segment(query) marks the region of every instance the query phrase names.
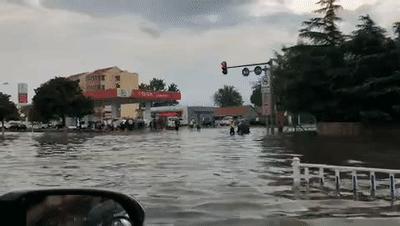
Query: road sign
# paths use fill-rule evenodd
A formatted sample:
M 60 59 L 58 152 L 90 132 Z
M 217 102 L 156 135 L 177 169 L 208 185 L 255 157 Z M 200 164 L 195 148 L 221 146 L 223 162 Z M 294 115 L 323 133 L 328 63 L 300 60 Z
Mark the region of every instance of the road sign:
M 256 75 L 260 75 L 262 73 L 263 69 L 259 66 L 258 66 L 254 68 L 254 72 Z
M 242 75 L 246 77 L 249 76 L 250 72 L 251 71 L 247 68 L 243 68 L 242 73 Z

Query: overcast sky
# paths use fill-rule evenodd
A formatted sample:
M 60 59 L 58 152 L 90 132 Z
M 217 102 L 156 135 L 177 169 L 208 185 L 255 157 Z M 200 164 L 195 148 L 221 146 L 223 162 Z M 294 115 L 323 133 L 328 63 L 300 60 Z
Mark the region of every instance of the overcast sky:
M 221 75 L 220 62 L 226 60 L 231 65 L 265 61 L 283 46 L 296 43 L 298 30 L 302 21 L 312 16 L 315 0 L 0 0 L 0 64 L 2 71 L 0 75 L 0 83 L 9 82 L 9 85 L 0 85 L 0 91 L 9 93 L 16 99 L 16 83 L 21 82 L 28 82 L 30 91 L 30 99 L 33 94 L 33 89 L 54 76 L 64 76 L 111 66 L 117 66 L 121 69 L 139 73 L 141 82 L 147 82 L 154 77 L 164 78 L 168 83 L 175 82 L 183 93 L 182 103 L 192 105 L 213 105 L 212 96 L 217 89 L 225 84 L 237 87 L 248 104 L 251 91 L 251 86 L 256 79 L 254 75 L 247 78 L 242 77 L 240 70 L 231 70 L 228 75 Z M 391 24 L 396 21 L 400 21 L 400 0 L 342 0 L 344 21 L 341 25 L 345 33 L 352 30 L 359 15 L 368 13 L 381 25 L 391 32 Z

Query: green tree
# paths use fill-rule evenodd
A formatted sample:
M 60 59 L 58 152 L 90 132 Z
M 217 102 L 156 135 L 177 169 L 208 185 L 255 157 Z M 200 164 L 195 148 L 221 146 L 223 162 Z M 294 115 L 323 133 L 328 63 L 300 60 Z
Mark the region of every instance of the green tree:
M 139 85 L 139 89 L 142 90 L 150 90 L 150 89 L 149 85 L 144 83 L 140 83 Z
M 70 111 L 68 112 L 68 116 L 72 117 L 79 121 L 84 117 L 84 116 L 89 115 L 94 113 L 94 102 L 90 99 L 82 95 L 78 95 L 75 101 L 72 102 L 71 105 Z
M 149 90 L 154 91 L 165 91 L 166 84 L 164 80 L 162 79 L 153 78 L 150 82 L 149 85 Z
M 177 85 L 174 83 L 172 83 L 168 86 L 167 91 L 172 92 L 180 92 L 180 90 L 179 90 Z M 164 103 L 163 104 L 167 106 L 174 106 L 179 104 L 179 102 L 175 100 L 173 101 L 168 101 Z
M 153 78 L 150 82 L 149 84 L 143 83 L 142 82 L 139 86 L 139 89 L 143 90 L 154 91 L 162 91 L 179 92 L 178 86 L 174 83 L 171 83 L 166 89 L 166 84 L 164 80 L 163 79 Z M 171 106 L 179 104 L 179 102 L 177 101 L 162 101 L 160 102 L 152 102 L 152 106 L 154 107 L 159 106 Z M 144 103 L 142 103 L 141 102 L 140 107 L 144 107 Z
M 261 107 L 260 106 L 262 105 L 261 88 L 261 83 L 259 80 L 252 88 L 252 93 L 250 99 L 251 103 L 255 106 Z
M 167 91 L 174 92 L 179 92 L 178 86 L 174 83 L 172 83 L 168 86 Z
M 92 113 L 93 109 L 93 102 L 88 98 L 84 96 L 81 89 L 76 81 L 72 81 L 68 79 L 60 77 L 56 77 L 43 84 L 35 90 L 35 95 L 33 98 L 33 103 L 34 107 L 40 114 L 44 120 L 58 119 L 62 119 L 62 125 L 65 126 L 65 121 L 67 116 L 72 117 L 78 118 Z
M 400 104 L 400 54 L 394 41 L 385 35 L 386 31 L 375 23 L 368 15 L 360 17 L 360 24 L 357 25 L 357 30 L 353 32 L 352 39 L 346 44 L 348 66 L 352 69 L 347 77 L 349 82 L 347 87 L 343 89 L 346 98 L 347 104 L 346 108 L 353 109 L 359 116 L 360 120 L 367 121 L 396 121 L 400 120 L 399 114 Z
M 35 122 L 47 122 L 42 116 L 38 110 L 32 105 L 32 107 L 31 105 L 27 111 L 28 120 L 32 123 Z
M 353 121 L 380 122 L 385 121 L 400 122 L 400 50 L 398 42 L 386 36 L 386 31 L 377 24 L 367 15 L 360 17 L 360 23 L 355 27 L 357 28 L 347 40 L 343 42 L 332 43 L 315 41 L 313 45 L 306 45 L 302 44 L 283 49 L 282 54 L 277 54 L 275 65 L 272 69 L 274 90 L 284 108 L 294 113 L 305 112 L 311 113 L 320 121 Z M 397 32 L 395 24 L 395 33 Z
M 237 106 L 241 106 L 243 103 L 242 97 L 240 93 L 238 92 L 234 86 L 229 86 L 225 85 L 224 87 L 217 90 L 214 95 L 214 102 L 216 106 L 222 107 Z
M 339 97 L 335 90 L 342 86 L 340 77 L 347 72 L 344 66 L 343 53 L 341 49 L 334 46 L 317 46 L 299 45 L 283 49 L 283 54 L 276 56 L 276 63 L 272 70 L 273 79 L 272 80 L 274 91 L 280 101 L 281 107 L 294 113 L 307 112 L 315 115 L 318 120 L 329 121 L 344 117 L 344 113 L 342 112 L 337 101 Z M 343 120 L 351 120 L 349 119 L 340 119 Z
M 4 124 L 5 120 L 15 119 L 18 118 L 18 111 L 14 103 L 10 100 L 10 96 L 6 94 L 0 92 L 0 119 L 2 127 L 2 134 L 4 137 L 4 131 L 5 129 Z
M 302 23 L 305 27 L 300 30 L 300 37 L 308 39 L 314 44 L 319 45 L 333 45 L 331 46 L 339 45 L 343 42 L 344 38 L 340 30 L 338 29 L 337 22 L 341 20 L 341 18 L 337 16 L 337 12 L 343 8 L 336 2 L 339 0 L 320 0 L 316 3 L 322 7 L 319 9 L 314 11 L 315 13 L 324 15 L 321 17 L 316 17 Z
M 344 41 L 344 36 L 338 28 L 337 22 L 341 20 L 336 14 L 342 7 L 336 4 L 337 0 L 321 0 L 316 3 L 322 7 L 314 12 L 318 14 L 322 14 L 322 17 L 316 17 L 302 23 L 305 27 L 300 30 L 300 37 L 311 42 L 307 44 L 299 44 L 288 48 L 284 48 L 282 54 L 276 54 L 275 65 L 272 69 L 273 78 L 271 82 L 273 83 L 274 92 L 279 100 L 280 108 L 288 110 L 294 113 L 307 112 L 314 114 L 318 120 L 327 121 L 334 121 L 338 119 L 342 121 L 350 120 L 340 106 L 338 89 L 342 88 L 343 84 L 342 78 L 347 72 L 342 45 Z
M 396 37 L 396 41 L 399 42 L 400 42 L 400 22 L 395 22 L 393 26 L 393 29 Z

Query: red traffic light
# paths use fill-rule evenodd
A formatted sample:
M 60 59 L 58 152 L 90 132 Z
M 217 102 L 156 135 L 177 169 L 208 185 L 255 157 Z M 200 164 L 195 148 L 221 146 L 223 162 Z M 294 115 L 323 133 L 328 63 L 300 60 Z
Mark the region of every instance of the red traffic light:
M 223 61 L 221 64 L 222 73 L 226 75 L 228 72 L 227 68 L 227 64 L 226 61 Z

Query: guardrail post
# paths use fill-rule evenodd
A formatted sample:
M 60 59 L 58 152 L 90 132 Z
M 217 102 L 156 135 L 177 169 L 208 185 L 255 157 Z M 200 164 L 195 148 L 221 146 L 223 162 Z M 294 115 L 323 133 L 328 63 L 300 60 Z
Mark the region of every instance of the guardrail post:
M 375 197 L 376 191 L 376 179 L 375 172 L 370 172 L 370 195 L 373 197 Z
M 308 186 L 310 178 L 309 175 L 309 169 L 310 168 L 306 167 L 304 169 L 304 174 L 305 180 Z
M 340 195 L 340 171 L 336 169 L 335 172 L 335 185 L 337 194 Z
M 294 157 L 292 162 L 293 174 L 293 186 L 295 187 L 299 187 L 300 185 L 301 176 L 300 169 L 300 159 L 298 157 Z
M 395 198 L 395 188 L 396 190 L 395 185 L 395 178 L 393 174 L 390 174 L 389 178 L 390 182 L 390 192 L 392 200 L 396 199 Z
M 353 193 L 356 197 L 357 195 L 357 190 L 358 184 L 357 177 L 357 173 L 354 169 L 352 172 L 352 183 Z
M 320 183 L 321 186 L 324 186 L 324 168 L 322 167 L 318 169 L 320 170 L 319 171 Z

